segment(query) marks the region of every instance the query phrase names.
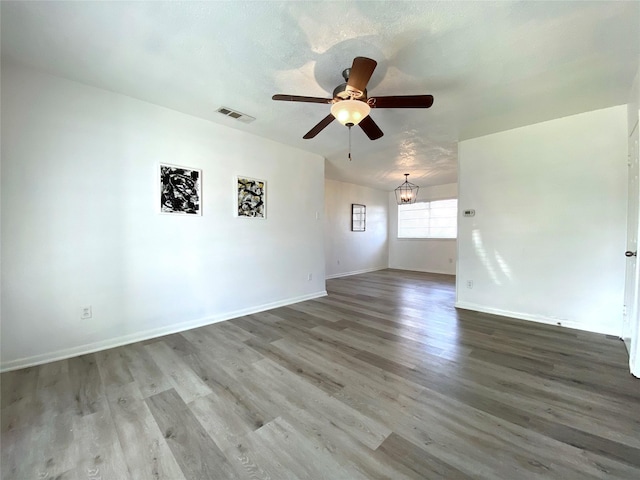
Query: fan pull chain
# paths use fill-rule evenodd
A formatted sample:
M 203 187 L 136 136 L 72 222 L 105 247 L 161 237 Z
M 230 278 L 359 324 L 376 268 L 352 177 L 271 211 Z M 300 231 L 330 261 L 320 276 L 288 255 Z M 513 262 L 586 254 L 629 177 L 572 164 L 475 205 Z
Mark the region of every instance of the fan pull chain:
M 348 158 L 351 163 L 352 158 L 351 157 L 351 126 L 348 127 L 349 131 L 349 145 Z

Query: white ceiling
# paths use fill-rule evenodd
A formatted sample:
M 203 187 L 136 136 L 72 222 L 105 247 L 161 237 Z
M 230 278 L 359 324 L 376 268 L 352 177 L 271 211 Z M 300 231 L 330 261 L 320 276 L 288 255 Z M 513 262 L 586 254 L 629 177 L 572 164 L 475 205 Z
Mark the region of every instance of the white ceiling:
M 326 177 L 391 191 L 404 180 L 403 173 L 411 173 L 410 181 L 425 186 L 457 181 L 457 141 L 554 118 L 625 103 L 640 59 L 640 2 L 550 2 L 399 2 L 395 1 L 285 2 L 280 1 L 228 2 L 1 2 L 2 59 L 20 62 L 54 74 L 150 102 L 317 153 L 326 158 Z M 368 86 L 369 95 L 434 94 L 434 107 L 426 110 L 393 109 L 373 110 L 371 115 L 386 135 L 371 142 L 358 127 L 352 131 L 352 162 L 347 159 L 348 129 L 335 121 L 312 141 L 301 137 L 329 112 L 329 105 L 271 101 L 273 93 L 329 97 L 355 56 L 368 56 L 379 62 Z M 215 112 L 222 105 L 256 117 L 257 121 L 246 125 Z

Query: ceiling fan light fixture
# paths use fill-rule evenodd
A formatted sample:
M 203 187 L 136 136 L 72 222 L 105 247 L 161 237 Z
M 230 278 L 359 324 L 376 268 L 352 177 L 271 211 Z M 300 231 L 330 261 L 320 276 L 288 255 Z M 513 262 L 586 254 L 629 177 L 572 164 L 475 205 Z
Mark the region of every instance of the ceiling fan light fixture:
M 334 103 L 331 108 L 331 114 L 341 123 L 346 126 L 355 126 L 369 114 L 371 109 L 367 103 L 359 100 L 349 99 L 351 100 L 344 100 Z
M 409 174 L 405 173 L 405 182 L 395 189 L 395 194 L 398 205 L 411 204 L 416 203 L 419 187 L 411 182 L 408 182 L 408 178 Z
M 369 114 L 372 108 L 380 109 L 389 108 L 429 108 L 433 103 L 433 95 L 410 95 L 369 97 L 367 93 L 367 86 L 377 65 L 375 60 L 365 57 L 355 57 L 351 67 L 344 70 L 342 75 L 346 83 L 338 85 L 334 90 L 331 98 L 314 97 L 284 94 L 276 94 L 272 96 L 273 100 L 282 101 L 331 104 L 331 112 L 303 136 L 304 139 L 312 139 L 336 119 L 342 124 L 350 128 L 358 124 L 370 140 L 377 140 L 383 136 L 383 132 Z

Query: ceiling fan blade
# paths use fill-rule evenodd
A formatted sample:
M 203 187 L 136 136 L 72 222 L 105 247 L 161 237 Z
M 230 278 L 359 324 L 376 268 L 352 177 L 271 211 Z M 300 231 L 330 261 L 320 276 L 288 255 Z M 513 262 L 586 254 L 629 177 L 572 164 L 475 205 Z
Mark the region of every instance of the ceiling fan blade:
M 287 101 L 298 102 L 317 103 L 328 104 L 332 103 L 333 99 L 329 99 L 317 97 L 300 96 L 292 95 L 281 94 L 273 95 L 272 99 L 278 101 Z
M 364 57 L 355 57 L 349 75 L 347 85 L 361 92 L 364 92 L 373 72 L 377 66 L 377 62 L 372 59 Z
M 432 106 L 434 100 L 432 95 L 409 95 L 405 96 L 392 96 L 372 97 L 367 100 L 371 108 L 428 108 Z
M 368 116 L 361 120 L 358 124 L 362 129 L 367 136 L 372 140 L 376 140 L 383 136 L 383 133 L 379 127 L 371 117 L 372 116 Z
M 322 120 L 303 136 L 304 139 L 309 139 L 313 138 L 331 123 L 335 118 L 332 113 L 330 114 Z

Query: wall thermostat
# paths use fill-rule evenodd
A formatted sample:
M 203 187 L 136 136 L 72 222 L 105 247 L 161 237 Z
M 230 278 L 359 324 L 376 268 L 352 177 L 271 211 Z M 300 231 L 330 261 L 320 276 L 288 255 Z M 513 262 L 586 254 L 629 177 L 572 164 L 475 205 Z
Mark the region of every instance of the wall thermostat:
M 475 210 L 473 209 L 467 209 L 469 210 L 464 210 L 464 216 L 467 217 L 471 217 L 475 216 Z

